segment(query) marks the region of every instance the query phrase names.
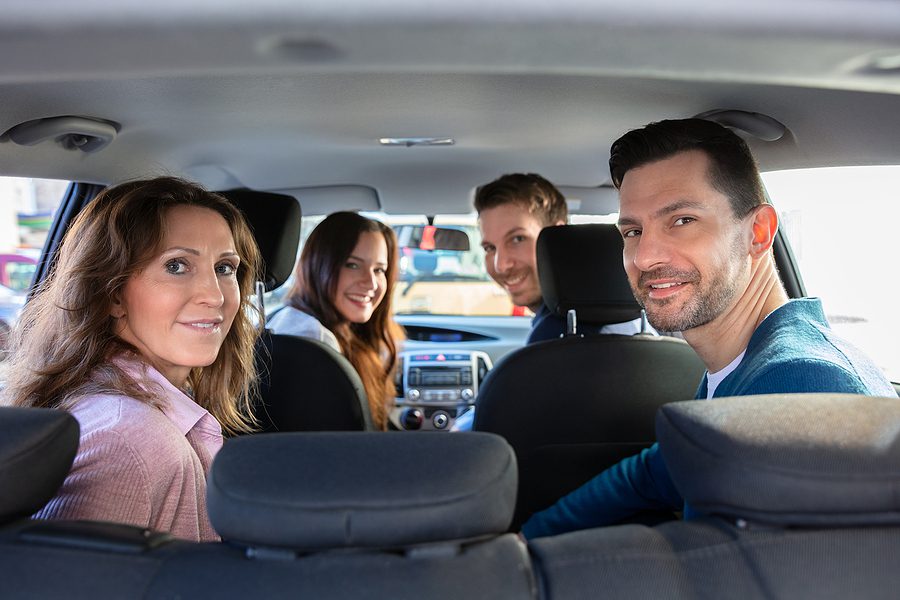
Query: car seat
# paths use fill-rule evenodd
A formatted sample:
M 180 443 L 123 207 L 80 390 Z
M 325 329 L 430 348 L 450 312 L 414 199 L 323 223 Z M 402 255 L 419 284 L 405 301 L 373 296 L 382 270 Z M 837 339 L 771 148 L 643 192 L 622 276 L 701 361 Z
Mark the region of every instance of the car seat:
M 531 514 L 546 507 L 608 467 L 654 443 L 653 418 L 657 409 L 666 402 L 693 398 L 705 368 L 695 352 L 682 339 L 646 334 L 629 335 L 599 334 L 584 336 L 576 334 L 529 345 L 507 355 L 490 371 L 478 395 L 473 429 L 504 435 L 516 452 L 519 468 L 519 493 L 513 528 L 520 526 Z M 576 309 L 577 320 L 597 326 L 631 320 L 642 313 L 633 297 L 622 264 L 622 240 L 615 226 L 590 224 L 544 228 L 537 241 L 539 275 L 546 305 L 559 316 Z
M 78 444 L 78 424 L 69 414 L 57 410 L 0 408 L 0 571 L 4 598 L 177 598 L 412 598 L 428 600 L 475 597 L 517 600 L 537 597 L 526 545 L 516 536 L 505 533 L 511 518 L 516 488 L 515 456 L 502 438 L 486 434 L 437 435 L 421 432 L 325 432 L 265 434 L 229 439 L 214 459 L 207 489 L 210 520 L 226 543 L 195 543 L 134 526 L 87 521 L 35 520 L 27 518 L 53 495 L 67 473 Z M 421 462 L 430 456 L 443 461 L 441 469 L 420 471 Z
M 356 371 L 344 356 L 319 341 L 296 336 L 276 334 L 267 329 L 261 336 L 256 348 L 256 362 L 259 375 L 259 394 L 255 412 L 262 431 L 309 431 L 372 430 L 373 426 L 365 390 Z M 293 196 L 243 189 L 221 192 L 244 213 L 258 243 L 264 262 L 264 277 L 257 296 L 281 286 L 290 277 L 295 265 L 301 227 L 301 207 Z
M 900 404 L 897 399 L 834 394 L 801 394 L 741 397 L 669 404 L 661 408 L 655 421 L 660 448 L 674 484 L 697 517 L 655 526 L 626 525 L 578 531 L 528 542 L 543 598 L 790 598 L 795 599 L 896 598 L 900 580 L 897 557 L 900 552 Z

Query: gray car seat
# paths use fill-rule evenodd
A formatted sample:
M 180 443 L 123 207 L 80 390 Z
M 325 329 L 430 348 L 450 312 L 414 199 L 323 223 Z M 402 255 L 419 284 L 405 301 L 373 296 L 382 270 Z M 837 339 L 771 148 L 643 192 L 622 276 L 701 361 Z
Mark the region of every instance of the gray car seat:
M 576 335 L 529 345 L 506 356 L 488 375 L 478 395 L 473 429 L 503 435 L 516 451 L 519 468 L 519 493 L 513 529 L 525 521 L 532 513 L 545 508 L 604 469 L 654 443 L 653 421 L 656 410 L 666 402 L 693 398 L 705 367 L 683 339 L 640 334 L 636 335 Z M 579 321 L 599 325 L 626 321 L 640 315 L 640 306 L 634 301 L 622 264 L 622 241 L 617 229 L 610 225 L 571 225 L 543 229 L 537 247 L 541 283 L 547 305 L 559 315 L 576 308 Z
M 256 361 L 259 374 L 259 396 L 255 412 L 263 432 L 290 431 L 372 430 L 373 426 L 364 387 L 356 371 L 344 356 L 317 340 L 274 333 L 266 329 L 257 344 Z M 284 284 L 294 269 L 301 228 L 301 211 L 299 203 L 291 196 L 241 189 L 222 192 L 225 196 L 240 208 L 249 222 L 263 257 L 265 269 L 263 284 L 267 292 Z
M 226 543 L 195 543 L 173 539 L 170 535 L 113 523 L 32 520 L 26 517 L 42 506 L 62 483 L 77 448 L 78 424 L 67 412 L 46 409 L 0 408 L 0 569 L 2 598 L 241 598 L 397 598 L 446 599 L 462 597 L 533 598 L 537 592 L 525 545 L 515 536 L 505 533 L 512 515 L 516 485 L 515 457 L 502 438 L 485 434 L 371 433 L 342 432 L 269 434 L 229 439 L 214 460 L 209 479 L 208 502 L 211 521 Z M 421 471 L 423 457 L 447 459 L 441 470 Z
M 705 516 L 687 521 L 666 523 L 653 527 L 629 525 L 581 531 L 534 541 L 529 545 L 544 598 L 789 598 L 793 599 L 896 598 L 900 585 L 900 444 L 900 402 L 895 398 L 813 394 L 724 398 L 706 402 L 679 402 L 662 407 L 656 424 L 660 447 L 675 485 L 693 510 Z

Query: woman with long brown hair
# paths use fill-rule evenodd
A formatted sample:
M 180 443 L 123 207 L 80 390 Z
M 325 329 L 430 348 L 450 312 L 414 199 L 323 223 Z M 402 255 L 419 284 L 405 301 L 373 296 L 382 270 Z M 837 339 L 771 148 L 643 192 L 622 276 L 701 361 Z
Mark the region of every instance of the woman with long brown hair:
M 208 520 L 205 503 L 206 475 L 213 457 L 222 444 L 222 431 L 237 433 L 251 430 L 250 392 L 255 380 L 253 350 L 258 331 L 249 301 L 261 262 L 256 243 L 240 212 L 224 198 L 178 178 L 161 178 L 123 183 L 102 192 L 77 217 L 63 239 L 55 266 L 24 310 L 13 339 L 4 404 L 69 410 L 78 419 L 81 430 L 78 454 L 61 489 L 36 517 L 114 521 L 169 532 L 177 537 L 203 541 L 219 539 Z
M 272 317 L 268 326 L 276 333 L 314 338 L 324 342 L 345 355 L 359 374 L 367 395 L 373 422 L 379 429 L 386 430 L 389 410 L 396 396 L 393 379 L 400 344 L 403 339 L 402 329 L 392 319 L 392 293 L 397 278 L 398 256 L 396 236 L 390 227 L 352 212 L 337 212 L 326 217 L 312 232 L 305 243 L 295 275 L 296 280 L 286 299 L 286 307 Z

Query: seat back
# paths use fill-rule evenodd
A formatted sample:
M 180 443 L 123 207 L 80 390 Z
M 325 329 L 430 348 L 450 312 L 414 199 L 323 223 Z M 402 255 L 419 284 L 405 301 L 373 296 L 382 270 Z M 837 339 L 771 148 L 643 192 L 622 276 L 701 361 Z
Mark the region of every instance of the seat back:
M 529 544 L 544 598 L 591 597 L 601 590 L 604 598 L 664 597 L 669 598 L 893 598 L 900 586 L 896 557 L 900 552 L 900 405 L 897 399 L 842 395 L 811 394 L 744 397 L 669 404 L 661 409 L 656 422 L 660 448 L 675 485 L 689 506 L 703 517 L 651 527 L 632 525 L 600 528 L 535 540 Z
M 609 466 L 655 442 L 653 420 L 656 410 L 666 402 L 693 398 L 705 367 L 692 349 L 681 339 L 640 334 L 632 336 L 618 335 L 569 336 L 526 346 L 506 356 L 487 376 L 477 398 L 474 429 L 504 435 L 516 452 L 519 468 L 519 492 L 513 528 L 520 526 L 531 514 L 546 507 Z M 538 239 L 542 283 L 553 281 L 548 307 L 560 314 L 574 307 L 591 324 L 606 324 L 624 321 L 641 313 L 632 295 L 621 262 L 621 237 L 611 225 L 578 225 L 546 228 Z M 604 273 L 605 285 L 596 284 L 596 273 Z M 568 261 L 571 256 L 581 267 L 578 273 Z M 555 267 L 563 264 L 561 275 Z
M 65 411 L 48 409 L 0 407 L 0 525 L 33 515 L 52 498 L 68 474 L 77 451 L 79 440 L 79 426 L 75 418 Z
M 357 373 L 343 356 L 315 340 L 274 333 L 266 331 L 257 344 L 256 363 L 260 377 L 259 392 L 255 413 L 264 431 L 292 431 L 371 430 L 373 426 L 366 395 Z M 240 208 L 249 222 L 263 257 L 265 290 L 270 291 L 284 284 L 294 269 L 301 228 L 301 212 L 299 202 L 292 196 L 244 189 L 221 192 Z
M 358 374 L 346 358 L 329 346 L 317 340 L 287 335 L 278 335 L 266 330 L 258 342 L 257 367 L 259 375 L 259 400 L 256 413 L 262 432 L 293 431 L 357 431 L 374 429 L 364 388 Z

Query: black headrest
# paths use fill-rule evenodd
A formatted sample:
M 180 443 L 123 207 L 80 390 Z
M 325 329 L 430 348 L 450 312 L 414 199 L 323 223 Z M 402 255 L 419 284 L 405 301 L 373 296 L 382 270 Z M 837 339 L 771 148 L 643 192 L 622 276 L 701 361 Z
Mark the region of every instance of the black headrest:
M 59 410 L 28 408 L 0 407 L 0 524 L 34 514 L 54 496 L 68 474 L 77 451 L 79 440 L 79 424 L 69 413 Z
M 601 325 L 630 321 L 640 316 L 640 307 L 634 299 L 623 265 L 622 257 L 623 245 L 621 236 L 616 227 L 608 224 L 582 224 L 548 227 L 542 230 L 537 241 L 537 264 L 543 300 L 551 312 L 563 317 L 571 309 L 575 309 L 579 322 Z
M 657 436 L 665 463 L 678 490 L 694 511 L 784 526 L 829 526 L 900 523 L 900 399 L 839 394 L 803 394 L 754 396 L 672 403 L 662 407 L 656 417 Z
M 318 550 L 351 547 L 389 548 L 421 543 L 461 539 L 505 532 L 511 522 L 518 480 L 515 458 L 510 446 L 499 436 L 483 433 L 371 432 L 264 433 L 229 440 L 215 457 L 208 483 L 208 509 L 212 524 L 224 539 L 250 546 L 280 547 L 301 550 Z
M 301 230 L 301 208 L 299 202 L 293 196 L 247 189 L 234 189 L 219 193 L 227 198 L 243 212 L 253 232 L 264 261 L 265 271 L 264 282 L 267 292 L 279 287 L 288 279 L 294 269 Z

